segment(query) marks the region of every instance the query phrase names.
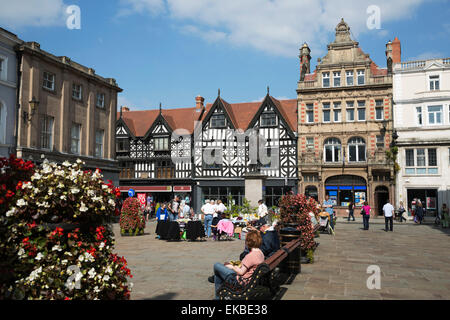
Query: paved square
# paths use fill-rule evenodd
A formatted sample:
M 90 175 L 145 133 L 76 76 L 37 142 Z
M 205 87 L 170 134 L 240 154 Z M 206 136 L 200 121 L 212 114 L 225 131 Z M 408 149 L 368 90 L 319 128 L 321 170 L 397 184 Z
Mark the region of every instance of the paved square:
M 362 222 L 348 222 L 339 217 L 335 236 L 324 234 L 316 239 L 320 244 L 315 253 L 315 260 L 313 264 L 302 265 L 302 271 L 291 284 L 282 286 L 287 289 L 282 298 L 291 300 L 314 299 L 450 299 L 450 229 L 443 230 L 432 225 L 416 225 L 411 222 L 401 224 L 395 223 L 393 232 L 384 232 L 384 219 L 372 219 L 369 231 L 362 230 Z M 213 298 L 213 285 L 207 281 L 207 277 L 212 274 L 212 267 L 215 262 L 223 262 L 231 259 L 236 260 L 243 249 L 244 244 L 242 240 L 222 241 L 171 242 L 155 239 L 155 221 L 147 224 L 146 235 L 138 237 L 121 237 L 118 224 L 113 225 L 116 236 L 116 252 L 126 258 L 133 275 L 132 299 L 170 299 L 209 300 Z M 366 283 L 368 276 L 367 267 L 371 265 L 378 265 L 381 271 L 381 289 L 368 290 Z

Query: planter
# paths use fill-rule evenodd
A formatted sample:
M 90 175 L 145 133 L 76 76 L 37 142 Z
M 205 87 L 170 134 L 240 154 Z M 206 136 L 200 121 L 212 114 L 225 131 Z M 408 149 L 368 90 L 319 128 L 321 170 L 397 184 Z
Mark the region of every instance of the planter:
M 140 229 L 131 229 L 127 230 L 121 229 L 121 236 L 137 236 L 144 235 L 144 229 L 138 228 Z
M 281 272 L 289 274 L 296 274 L 301 273 L 301 249 L 299 245 L 296 249 L 289 253 L 288 257 L 284 260 L 280 266 Z M 284 227 L 280 231 L 281 242 L 281 246 L 283 246 L 295 239 L 301 237 L 301 232 L 292 226 L 298 226 L 295 224 L 284 224 Z M 290 225 L 289 228 L 285 226 Z

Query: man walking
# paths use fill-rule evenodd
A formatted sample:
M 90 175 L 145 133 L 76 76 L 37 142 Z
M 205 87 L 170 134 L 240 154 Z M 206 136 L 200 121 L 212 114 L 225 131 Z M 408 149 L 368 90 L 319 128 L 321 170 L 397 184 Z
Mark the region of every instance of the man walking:
M 388 229 L 388 222 L 390 225 L 390 229 L 389 229 L 392 233 L 393 229 L 393 216 L 394 208 L 391 203 L 390 205 L 389 199 L 388 199 L 386 204 L 383 207 L 383 211 L 385 218 L 385 230 L 387 233 Z
M 205 217 L 204 219 L 204 223 L 205 233 L 208 239 L 209 238 L 211 237 L 211 226 L 213 218 L 213 214 L 215 213 L 214 202 L 214 200 L 211 200 L 210 203 L 205 204 L 202 208 L 201 210 Z
M 325 195 L 325 200 L 322 207 L 326 209 L 325 210 L 330 216 L 330 226 L 334 231 L 334 215 L 333 204 L 334 206 L 333 200 L 329 199 L 329 195 Z

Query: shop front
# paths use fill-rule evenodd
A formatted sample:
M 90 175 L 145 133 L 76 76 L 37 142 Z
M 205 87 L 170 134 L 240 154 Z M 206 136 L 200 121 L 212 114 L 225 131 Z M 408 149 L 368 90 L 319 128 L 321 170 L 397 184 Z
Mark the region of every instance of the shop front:
M 421 202 L 425 210 L 427 215 L 435 216 L 438 209 L 438 189 L 407 189 L 407 197 L 408 209 L 412 215 L 414 213 L 419 201 Z
M 135 190 L 136 196 L 142 196 L 146 199 L 147 203 L 152 202 L 158 203 L 169 202 L 173 200 L 176 195 L 182 200 L 190 200 L 191 198 L 192 187 L 189 185 L 172 186 L 168 185 L 150 186 L 141 186 L 132 185 L 128 186 L 119 186 L 122 196 L 122 201 L 129 197 L 128 192 L 131 189 Z
M 355 206 L 360 208 L 368 198 L 367 187 L 366 182 L 364 178 L 358 176 L 348 175 L 341 175 L 328 178 L 325 183 L 325 195 L 329 195 L 329 199 L 333 201 L 334 207 L 338 215 L 346 214 L 346 211 L 350 202 L 354 202 Z

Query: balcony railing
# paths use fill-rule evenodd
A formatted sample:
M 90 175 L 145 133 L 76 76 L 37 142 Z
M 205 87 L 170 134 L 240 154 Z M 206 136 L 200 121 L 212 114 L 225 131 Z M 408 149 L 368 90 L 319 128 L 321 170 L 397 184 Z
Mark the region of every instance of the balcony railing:
M 342 85 L 338 87 L 328 86 L 330 87 L 323 87 L 321 82 L 317 80 L 315 81 L 307 81 L 299 82 L 298 85 L 298 89 L 311 89 L 318 88 L 328 89 L 337 88 L 341 89 L 350 88 L 355 88 L 366 85 L 392 84 L 392 77 L 390 76 L 374 76 L 368 78 L 364 85 L 354 85 L 350 86 Z

